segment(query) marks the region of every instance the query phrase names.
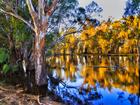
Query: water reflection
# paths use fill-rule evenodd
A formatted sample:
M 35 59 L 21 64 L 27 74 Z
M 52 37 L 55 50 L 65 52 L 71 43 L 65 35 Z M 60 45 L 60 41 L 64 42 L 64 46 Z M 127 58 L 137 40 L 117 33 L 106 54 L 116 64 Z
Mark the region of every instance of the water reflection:
M 55 90 L 56 93 L 62 97 L 64 101 L 68 104 L 81 105 L 81 104 L 96 105 L 138 105 L 139 87 L 139 66 L 138 57 L 136 56 L 128 56 L 130 57 L 124 56 L 95 56 L 91 55 L 79 56 L 72 55 L 74 56 L 54 56 L 47 59 L 47 61 L 50 66 L 49 70 L 52 75 L 56 78 L 60 78 L 64 81 L 58 85 Z

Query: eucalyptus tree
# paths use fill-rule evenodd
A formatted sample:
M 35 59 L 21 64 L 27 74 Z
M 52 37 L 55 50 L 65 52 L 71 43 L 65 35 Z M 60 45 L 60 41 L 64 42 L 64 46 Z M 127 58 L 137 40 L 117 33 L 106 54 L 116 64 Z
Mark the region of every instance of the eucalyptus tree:
M 127 0 L 126 4 L 125 13 L 124 11 L 124 16 L 131 16 L 132 19 L 131 20 L 135 19 L 133 17 L 134 15 L 138 15 L 138 18 L 140 18 L 140 0 Z M 138 46 L 137 46 L 139 51 L 138 52 L 140 55 L 140 43 L 139 45 L 140 41 L 140 36 L 139 27 L 137 30 L 138 32 L 138 36 L 137 34 L 138 38 L 137 36 L 138 42 Z M 139 58 L 140 58 L 140 57 L 139 56 Z
M 136 15 L 140 15 L 140 0 L 127 0 L 126 2 L 125 13 L 124 11 L 124 16 Z
M 93 2 L 88 6 L 84 9 L 85 8 L 77 8 L 78 4 L 77 0 L 0 0 L 0 12 L 7 15 L 14 17 L 19 20 L 26 24 L 29 28 L 24 28 L 27 30 L 30 28 L 34 34 L 33 37 L 33 41 L 31 40 L 33 44 L 33 48 L 34 50 L 32 52 L 33 58 L 31 62 L 35 63 L 34 64 L 35 74 L 35 80 L 37 85 L 39 86 L 47 84 L 47 76 L 48 74 L 46 69 L 45 60 L 45 51 L 50 47 L 46 47 L 46 42 L 50 42 L 50 38 L 52 41 L 51 46 L 56 44 L 66 36 L 70 34 L 78 32 L 77 30 L 74 32 L 65 34 L 60 36 L 58 32 L 61 28 L 65 28 L 67 29 L 74 26 L 77 28 L 80 22 L 80 26 L 81 28 L 81 23 L 83 24 L 85 23 L 83 22 L 92 17 L 89 16 L 94 12 L 100 12 L 103 10 L 100 8 L 96 8 L 99 6 L 94 2 Z M 54 42 L 54 37 L 57 38 Z M 28 34 L 32 34 L 30 33 L 25 33 Z M 92 18 L 91 21 L 93 20 Z
M 40 86 L 46 84 L 47 84 L 47 71 L 45 65 L 45 47 L 47 39 L 46 35 L 49 31 L 47 30 L 51 30 L 57 22 L 59 22 L 60 19 L 63 14 L 65 19 L 66 18 L 64 14 L 65 12 L 69 12 L 69 7 L 72 8 L 77 5 L 77 4 L 76 0 L 70 0 L 72 1 L 67 0 L 63 1 L 65 0 L 1 0 L 0 3 L 0 12 L 14 17 L 20 20 L 26 24 L 34 33 L 34 42 L 33 40 L 34 45 L 33 58 L 35 59 L 33 59 L 35 71 L 35 76 L 36 84 Z M 23 9 L 28 9 L 28 12 L 24 14 L 22 14 L 19 12 Z M 65 11 L 64 12 L 64 7 L 65 7 Z M 55 15 L 58 14 L 60 15 Z

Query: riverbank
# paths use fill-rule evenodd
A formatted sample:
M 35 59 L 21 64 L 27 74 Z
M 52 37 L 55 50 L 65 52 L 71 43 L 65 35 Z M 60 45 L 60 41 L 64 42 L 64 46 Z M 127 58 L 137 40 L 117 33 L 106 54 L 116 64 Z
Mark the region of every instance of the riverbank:
M 48 96 L 41 98 L 39 97 L 41 96 L 36 95 L 32 95 L 24 92 L 24 90 L 22 89 L 23 88 L 17 85 L 15 86 L 4 84 L 0 84 L 0 105 L 64 105 L 60 102 L 54 101 L 52 97 Z

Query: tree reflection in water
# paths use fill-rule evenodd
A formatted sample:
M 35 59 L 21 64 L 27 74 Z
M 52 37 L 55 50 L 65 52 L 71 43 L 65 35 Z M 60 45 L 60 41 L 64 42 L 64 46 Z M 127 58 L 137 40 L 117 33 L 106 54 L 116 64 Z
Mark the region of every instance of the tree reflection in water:
M 54 57 L 54 56 L 47 58 L 47 62 L 49 66 L 49 71 L 53 78 L 59 78 L 59 83 L 55 84 L 51 79 L 50 83 L 51 89 L 53 88 L 54 93 L 60 96 L 65 103 L 69 104 L 80 105 L 84 104 L 85 105 L 87 104 L 92 105 L 111 105 L 112 102 L 113 104 L 114 105 L 138 105 L 139 87 L 139 66 L 138 57 L 136 56 L 95 56 L 91 55 L 79 56 L 74 55 L 72 56 L 58 56 Z

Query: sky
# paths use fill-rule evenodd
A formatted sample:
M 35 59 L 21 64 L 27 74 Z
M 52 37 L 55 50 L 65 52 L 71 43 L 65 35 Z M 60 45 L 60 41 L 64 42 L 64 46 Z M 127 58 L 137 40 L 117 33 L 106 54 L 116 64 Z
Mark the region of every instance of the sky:
M 101 13 L 102 17 L 102 19 L 98 18 L 101 20 L 106 20 L 109 18 L 107 17 L 112 17 L 113 19 L 117 19 L 121 18 L 124 12 L 125 4 L 126 0 L 94 0 L 98 5 L 103 8 L 103 12 Z M 81 7 L 84 7 L 93 1 L 93 0 L 78 0 Z

